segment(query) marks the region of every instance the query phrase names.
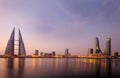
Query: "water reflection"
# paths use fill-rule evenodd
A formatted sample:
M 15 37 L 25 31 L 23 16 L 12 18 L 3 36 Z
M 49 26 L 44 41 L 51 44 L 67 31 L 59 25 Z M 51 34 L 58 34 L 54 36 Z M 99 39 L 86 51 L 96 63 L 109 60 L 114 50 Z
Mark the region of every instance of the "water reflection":
M 25 58 L 19 58 L 19 59 L 18 63 L 19 61 L 18 65 L 18 69 L 17 78 L 23 78 L 24 72 L 25 60 Z
M 79 66 L 81 66 L 80 69 L 81 69 L 80 72 L 80 77 L 85 78 L 99 78 L 101 75 L 101 59 L 81 59 L 84 60 L 83 62 L 84 63 Z M 84 70 L 83 68 L 84 65 Z M 82 63 L 82 62 L 81 62 L 81 63 Z
M 99 78 L 100 77 L 101 65 L 101 60 L 99 59 L 94 59 L 95 68 L 96 69 L 92 71 L 96 72 L 94 74 L 95 78 Z
M 7 71 L 6 75 L 7 73 L 6 77 L 7 76 L 6 78 L 23 78 L 24 68 L 25 62 L 25 58 L 14 59 L 12 58 L 8 58 L 7 60 L 6 58 L 6 63 L 7 67 L 6 65 Z
M 6 59 L 7 65 L 6 63 L 7 67 L 7 72 L 5 73 L 7 73 L 6 77 L 7 76 L 6 78 L 14 78 L 14 59 L 12 58 L 8 59 Z
M 120 77 L 119 75 L 120 71 L 119 72 L 120 64 L 120 60 L 116 59 L 82 59 L 78 58 L 73 59 L 67 58 L 55 58 L 57 59 L 51 58 L 34 58 L 29 59 L 21 58 L 14 59 L 10 58 L 12 59 L 7 59 L 6 58 L 5 63 L 6 68 L 5 66 L 6 71 L 5 78 L 113 78 L 117 76 Z
M 111 59 L 88 59 L 91 66 L 90 65 L 91 70 L 90 68 L 91 72 L 89 77 L 94 78 L 111 78 L 112 76 L 111 70 L 112 72 L 111 67 Z M 88 66 L 87 65 L 87 67 L 88 67 Z M 86 70 L 87 70 L 87 69 L 86 68 Z

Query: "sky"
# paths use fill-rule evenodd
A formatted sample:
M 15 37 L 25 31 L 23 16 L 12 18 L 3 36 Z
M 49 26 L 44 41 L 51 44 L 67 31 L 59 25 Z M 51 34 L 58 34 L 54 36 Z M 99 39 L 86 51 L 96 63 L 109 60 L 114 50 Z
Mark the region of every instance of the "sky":
M 56 51 L 57 54 L 64 54 L 66 48 L 69 48 L 70 54 L 86 55 L 88 50 L 88 48 L 94 48 L 95 37 L 98 37 L 99 39 L 101 49 L 104 51 L 106 43 L 106 39 L 111 36 L 112 46 L 112 53 L 118 51 L 119 53 L 120 49 L 120 20 L 120 0 L 0 0 L 0 54 L 4 54 L 7 43 L 10 36 L 14 27 L 16 28 L 16 40 L 18 40 L 18 28 L 20 28 L 26 48 L 27 54 L 33 54 L 36 49 L 37 49 L 41 52 L 49 52 Z

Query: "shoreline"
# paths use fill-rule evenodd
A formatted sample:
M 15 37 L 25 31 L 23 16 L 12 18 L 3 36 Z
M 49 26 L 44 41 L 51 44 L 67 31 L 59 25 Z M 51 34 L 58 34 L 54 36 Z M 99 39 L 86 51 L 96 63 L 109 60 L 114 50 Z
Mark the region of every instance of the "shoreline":
M 120 59 L 120 57 L 108 56 L 6 56 L 2 55 L 1 57 L 0 55 L 0 58 L 76 58 L 89 59 Z

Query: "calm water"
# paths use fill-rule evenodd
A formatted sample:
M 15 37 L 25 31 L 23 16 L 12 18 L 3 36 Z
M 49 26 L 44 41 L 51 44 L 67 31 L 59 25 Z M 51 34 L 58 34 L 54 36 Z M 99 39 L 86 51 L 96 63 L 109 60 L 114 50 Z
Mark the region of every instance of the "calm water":
M 19 59 L 17 58 L 13 59 L 1 58 L 0 61 L 0 78 L 120 78 L 120 64 L 120 59 L 87 59 L 73 58 L 75 59 L 69 58 L 71 59 L 63 58 L 30 58 L 22 59 L 24 58 Z M 119 77 L 115 77 L 118 76 L 119 76 Z

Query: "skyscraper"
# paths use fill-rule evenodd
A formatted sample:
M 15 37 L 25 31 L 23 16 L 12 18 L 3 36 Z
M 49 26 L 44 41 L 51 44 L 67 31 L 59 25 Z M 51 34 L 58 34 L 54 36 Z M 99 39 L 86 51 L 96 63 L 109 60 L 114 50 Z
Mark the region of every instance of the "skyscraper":
M 65 55 L 68 56 L 72 54 L 69 53 L 69 49 L 67 49 L 69 48 L 65 49 Z
M 69 54 L 69 50 L 67 49 L 65 49 L 65 55 L 68 55 Z
M 15 34 L 15 28 L 14 28 L 11 35 L 9 40 L 8 41 L 5 52 L 5 55 L 9 56 L 13 56 L 14 54 L 14 44 L 15 38 L 14 40 Z
M 95 41 L 95 54 L 99 54 L 102 53 L 102 52 L 99 45 L 99 40 L 96 36 Z
M 93 48 L 89 48 L 88 51 L 88 56 L 94 55 L 93 54 Z
M 106 42 L 106 46 L 104 54 L 110 56 L 111 56 L 111 38 L 107 38 Z
M 21 56 L 25 56 L 26 54 L 26 52 L 24 44 L 20 30 L 21 29 L 17 29 L 19 30 L 19 49 L 18 53 L 19 51 L 18 55 Z
M 14 28 L 11 35 L 9 40 L 8 41 L 7 46 L 5 51 L 5 55 L 8 56 L 14 56 L 15 47 L 14 49 L 15 45 L 15 28 Z M 22 38 L 20 30 L 19 31 L 19 38 L 18 42 L 19 40 L 18 51 L 18 56 L 25 56 L 26 54 L 24 43 Z

